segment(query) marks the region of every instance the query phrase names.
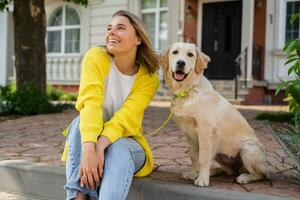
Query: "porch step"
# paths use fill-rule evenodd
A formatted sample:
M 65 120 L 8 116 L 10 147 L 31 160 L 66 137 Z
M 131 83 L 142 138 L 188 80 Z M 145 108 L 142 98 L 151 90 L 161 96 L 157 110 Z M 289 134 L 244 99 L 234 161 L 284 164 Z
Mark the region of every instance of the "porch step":
M 242 83 L 244 82 L 238 81 L 238 90 L 237 99 L 235 99 L 235 81 L 233 80 L 210 80 L 210 81 L 215 89 L 217 91 L 228 100 L 231 102 L 235 102 L 232 104 L 238 104 L 244 100 L 245 96 L 249 94 L 249 87 L 245 87 L 245 84 Z M 250 84 L 249 84 L 246 86 L 250 86 Z

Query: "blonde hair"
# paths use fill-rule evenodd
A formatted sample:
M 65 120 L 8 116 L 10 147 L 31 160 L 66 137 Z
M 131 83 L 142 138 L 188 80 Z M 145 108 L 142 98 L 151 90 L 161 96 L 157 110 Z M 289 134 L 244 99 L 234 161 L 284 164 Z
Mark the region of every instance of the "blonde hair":
M 154 73 L 158 70 L 159 66 L 158 60 L 158 56 L 152 46 L 151 42 L 147 33 L 144 27 L 143 22 L 140 18 L 126 10 L 120 10 L 115 13 L 114 13 L 112 17 L 119 16 L 123 16 L 129 19 L 129 20 L 131 24 L 134 28 L 138 37 L 141 39 L 141 44 L 139 45 L 138 46 L 136 58 L 136 65 L 139 66 L 140 64 L 144 65 L 147 69 L 149 73 Z

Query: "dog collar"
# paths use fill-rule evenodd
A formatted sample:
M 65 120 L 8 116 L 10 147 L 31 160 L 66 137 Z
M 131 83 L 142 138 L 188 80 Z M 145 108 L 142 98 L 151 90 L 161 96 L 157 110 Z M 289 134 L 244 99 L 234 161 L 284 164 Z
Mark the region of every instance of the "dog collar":
M 182 98 L 183 97 L 187 96 L 188 92 L 186 91 L 181 91 L 173 95 L 176 97 Z
M 198 85 L 194 85 L 194 86 L 186 90 L 184 90 L 174 94 L 175 99 L 176 97 L 181 98 L 188 96 L 189 92 L 196 88 Z

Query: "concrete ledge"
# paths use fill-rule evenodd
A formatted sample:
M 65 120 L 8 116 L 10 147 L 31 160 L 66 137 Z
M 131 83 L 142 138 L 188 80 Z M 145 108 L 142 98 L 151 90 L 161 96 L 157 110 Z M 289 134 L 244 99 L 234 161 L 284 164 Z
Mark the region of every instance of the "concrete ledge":
M 62 189 L 65 182 L 65 168 L 61 166 L 57 166 L 41 163 L 33 163 L 20 160 L 7 160 L 5 161 L 0 161 L 0 190 L 35 196 L 45 199 L 60 200 L 65 199 L 65 191 Z M 207 199 L 238 200 L 242 199 L 249 200 L 274 200 L 287 199 L 278 197 L 248 193 L 209 188 L 199 188 L 192 185 L 162 181 L 152 180 L 148 178 L 135 178 L 129 193 L 128 200 L 192 200 Z
M 64 167 L 56 166 L 40 163 L 32 163 L 21 160 L 9 160 L 5 161 L 0 161 L 0 181 L 0 189 L 7 191 L 23 194 L 32 195 L 49 199 L 64 199 L 65 193 L 62 186 L 65 181 L 65 176 Z

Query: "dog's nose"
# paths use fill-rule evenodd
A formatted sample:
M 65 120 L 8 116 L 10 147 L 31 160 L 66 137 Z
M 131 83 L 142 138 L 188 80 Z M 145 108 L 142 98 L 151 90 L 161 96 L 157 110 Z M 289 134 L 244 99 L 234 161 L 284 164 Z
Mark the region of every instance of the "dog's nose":
M 184 63 L 186 62 L 182 60 L 178 60 L 176 63 L 176 64 L 179 69 L 183 69 L 184 68 L 186 63 Z

